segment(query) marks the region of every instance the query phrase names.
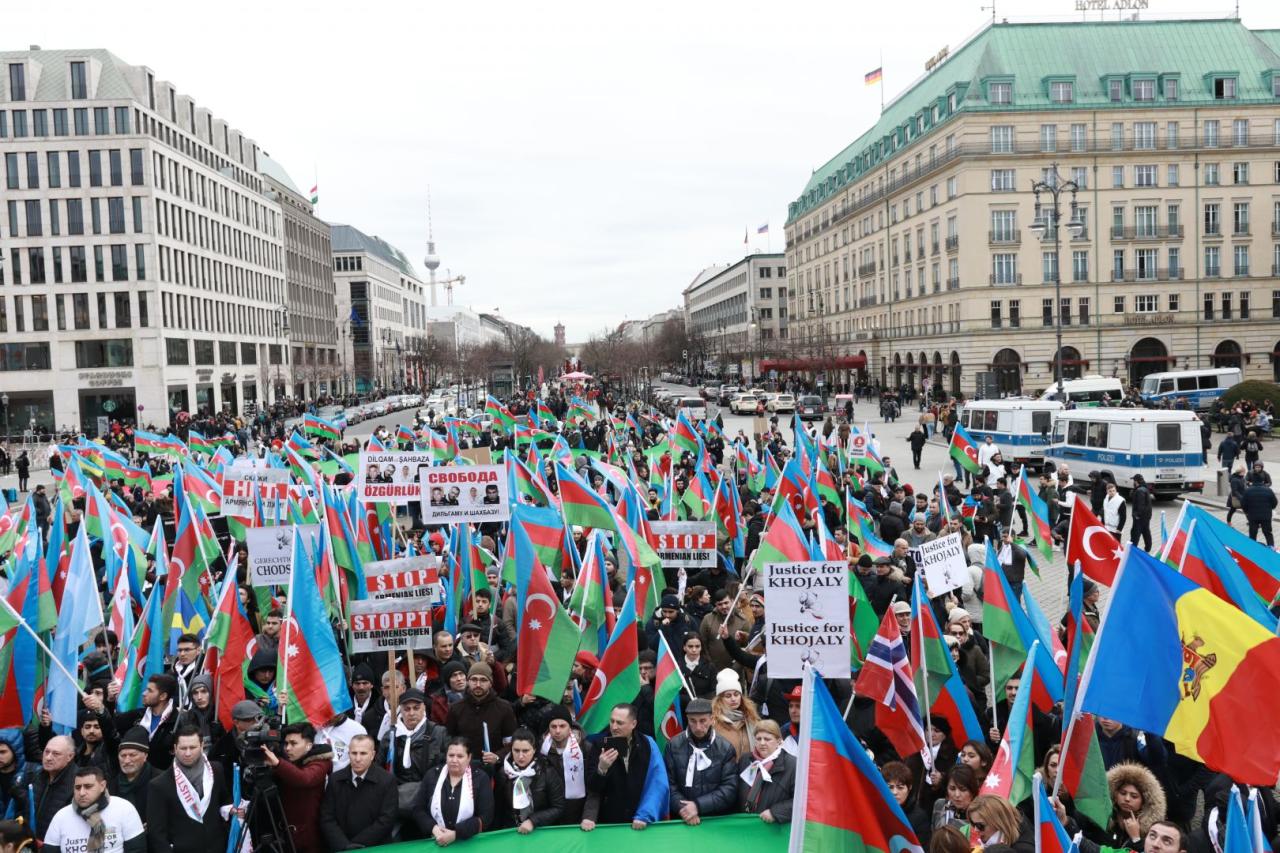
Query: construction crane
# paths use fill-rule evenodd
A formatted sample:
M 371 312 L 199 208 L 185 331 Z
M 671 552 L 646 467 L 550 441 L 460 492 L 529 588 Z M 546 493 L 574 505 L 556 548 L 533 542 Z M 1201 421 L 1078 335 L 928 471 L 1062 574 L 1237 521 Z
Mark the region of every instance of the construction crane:
M 466 278 L 465 274 L 454 277 L 450 275 L 450 271 L 446 268 L 446 278 L 436 283 L 444 286 L 446 293 L 446 304 L 453 305 L 453 288 L 454 284 L 461 285 L 465 284 Z

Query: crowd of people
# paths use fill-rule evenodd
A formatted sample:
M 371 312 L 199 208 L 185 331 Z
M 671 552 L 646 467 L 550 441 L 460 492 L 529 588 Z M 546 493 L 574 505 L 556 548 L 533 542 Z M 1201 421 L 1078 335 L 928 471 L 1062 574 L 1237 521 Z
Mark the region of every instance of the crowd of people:
M 735 452 L 751 440 L 711 427 L 701 436 L 708 463 L 738 491 L 746 547 L 737 552 L 722 535 L 716 565 L 684 577 L 668 568 L 658 608 L 637 614 L 641 687 L 634 699 L 613 705 L 602 731 L 583 731 L 575 708 L 595 683 L 600 656 L 580 650 L 561 702 L 517 692 L 518 602 L 495 560 L 456 631 L 436 630 L 429 646 L 404 652 L 390 666 L 386 655 L 346 655 L 350 709 L 328 720 L 277 720 L 287 700 L 276 689 L 285 590 L 261 610 L 243 575 L 240 600 L 255 633 L 241 691 L 214 684 L 203 663 L 208 639 L 194 632 L 180 636 L 163 672 L 148 674 L 139 709 L 117 710 L 124 639 L 103 630 L 81 664 L 85 696 L 74 731 L 57 733 L 47 708 L 36 709 L 28 726 L 0 732 L 0 852 L 36 838 L 46 850 L 213 851 L 226 849 L 232 826 L 247 826 L 259 847 L 286 831 L 299 852 L 363 849 L 402 839 L 427 839 L 444 846 L 501 828 L 527 834 L 551 825 L 628 825 L 637 830 L 667 818 L 695 827 L 705 818 L 747 812 L 770 824 L 791 821 L 802 711 L 800 680 L 770 676 L 764 640 L 765 599 L 746 566 L 771 521 L 775 491 L 761 486 Z M 891 554 L 873 557 L 859 540 L 843 507 L 821 498 L 818 513 L 798 518 L 806 536 L 824 524 L 842 549 L 877 618 L 893 612 L 904 636 L 911 632 L 912 549 L 941 535 L 958 533 L 974 567 L 964 586 L 932 602 L 974 712 L 992 725 L 982 738 L 962 738 L 939 716 L 928 721 L 932 743 L 921 753 L 900 755 L 876 725 L 874 701 L 853 694 L 850 679 L 829 679 L 828 686 L 925 846 L 940 853 L 1003 845 L 1031 853 L 1030 800 L 1015 804 L 983 792 L 1021 676 L 993 686 L 990 645 L 982 631 L 985 542 L 996 542 L 1001 573 L 1019 595 L 1030 560 L 1019 540 L 1028 528 L 998 446 L 982 445 L 980 475 L 947 475 L 928 492 L 900 482 L 890 456 L 880 456 L 882 470 L 861 472 L 829 460 L 836 487 L 864 505 Z M 1153 853 L 1219 851 L 1229 779 L 1186 757 L 1156 735 L 1104 718 L 1096 723 L 1113 804 L 1109 816 L 1086 815 L 1064 795 L 1055 800 L 1068 829 L 1084 833 L 1082 849 L 1125 848 Z M 565 424 L 566 396 L 548 406 L 559 421 L 548 431 L 587 451 L 617 450 L 642 488 L 648 520 L 681 516 L 701 462 L 693 453 L 646 453 L 668 440 L 671 423 L 636 404 L 624 406 L 607 392 L 591 395 L 602 415 L 593 423 Z M 1045 472 L 1038 482 L 1060 544 L 1075 500 L 1087 501 L 1112 533 L 1151 549 L 1151 495 L 1139 485 L 1126 500 L 1099 476 L 1077 486 L 1067 471 Z M 673 651 L 683 684 L 681 733 L 663 732 L 654 693 L 658 652 L 664 643 Z M 1035 760 L 1050 787 L 1060 766 L 1061 706 L 1034 718 Z M 103 483 L 145 528 L 174 519 L 173 498 Z M 802 436 L 772 425 L 754 443 L 782 466 L 802 441 L 827 448 L 820 427 Z M 395 555 L 432 552 L 447 558 L 444 531 L 408 520 Z M 59 519 L 45 495 L 37 515 L 43 544 L 56 524 L 68 540 L 83 521 L 83 499 L 70 502 Z M 628 589 L 613 550 L 605 554 L 606 603 L 622 608 Z M 605 496 L 617 497 L 605 471 L 585 453 L 573 459 L 575 471 Z M 268 425 L 231 420 L 186 427 L 250 431 L 256 441 L 281 441 Z M 500 554 L 505 524 L 482 525 L 479 548 Z M 1278 815 L 1269 791 L 1261 791 L 1263 829 L 1273 839 Z M 1084 615 L 1096 628 L 1101 588 L 1086 582 Z M 511 447 L 511 436 L 485 430 L 477 442 L 499 452 Z M 260 803 L 277 791 L 285 824 L 273 823 Z M 1239 508 L 1253 521 L 1250 493 L 1261 481 L 1252 471 Z M 567 570 L 559 577 L 562 601 L 569 602 L 577 579 Z M 516 417 L 536 407 L 524 398 L 507 402 Z M 585 556 L 589 532 L 573 528 L 573 543 Z M 840 414 L 826 426 L 848 436 L 850 421 Z M 559 492 L 554 465 L 541 472 L 552 494 Z M 971 518 L 952 511 L 968 498 L 977 506 Z M 667 469 L 668 496 L 651 468 Z M 244 573 L 248 548 L 239 542 L 237 566 Z M 355 451 L 360 443 L 338 441 L 335 451 Z M 930 423 L 947 423 L 945 402 Z M 334 486 L 350 484 L 351 473 L 339 473 Z M 214 562 L 215 584 L 228 563 Z M 123 438 L 114 445 L 136 459 Z

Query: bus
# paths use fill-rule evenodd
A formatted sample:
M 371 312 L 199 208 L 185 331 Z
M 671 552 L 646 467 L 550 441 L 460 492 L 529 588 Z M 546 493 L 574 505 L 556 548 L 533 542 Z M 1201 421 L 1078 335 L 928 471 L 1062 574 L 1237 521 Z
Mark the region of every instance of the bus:
M 1190 407 L 1199 411 L 1209 411 L 1226 390 L 1242 381 L 1242 371 L 1238 367 L 1220 368 L 1151 373 L 1144 377 L 1140 391 L 1143 401 L 1150 405 L 1166 402 L 1171 405 L 1180 399 L 1185 399 Z
M 989 436 L 998 445 L 1005 460 L 1039 470 L 1044 460 L 1044 450 L 1048 443 L 1054 414 L 1063 410 L 1062 402 L 1047 400 L 1032 400 L 1028 398 L 1002 398 L 1002 399 L 974 401 L 963 406 L 958 415 L 959 422 L 977 442 L 983 442 Z
M 1056 382 L 1044 390 L 1041 399 L 1072 403 L 1076 407 L 1094 407 L 1102 405 L 1104 395 L 1109 397 L 1112 404 L 1118 405 L 1124 395 L 1124 388 L 1120 379 L 1095 374 L 1072 380 L 1062 380 L 1063 390 L 1060 395 Z
M 1194 412 L 1183 410 L 1154 410 L 1135 408 L 1088 408 L 1062 411 L 1055 416 L 1051 440 L 1045 451 L 1045 460 L 1056 465 L 1067 464 L 1076 483 L 1086 483 L 1090 472 L 1097 471 L 1115 482 L 1122 492 L 1132 489 L 1134 474 L 1141 474 L 1157 498 L 1172 498 L 1185 491 L 1202 491 L 1208 471 L 1202 461 L 1201 422 Z

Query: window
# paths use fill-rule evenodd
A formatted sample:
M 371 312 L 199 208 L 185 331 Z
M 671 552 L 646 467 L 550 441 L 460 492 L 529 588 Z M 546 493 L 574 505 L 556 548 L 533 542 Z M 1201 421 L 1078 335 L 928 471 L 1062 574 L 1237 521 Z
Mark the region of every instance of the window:
M 30 283 L 35 284 L 42 284 L 46 283 L 46 276 L 43 249 L 38 247 L 31 247 L 27 249 L 28 259 L 28 271 Z
M 1157 229 L 1158 207 L 1151 205 L 1140 205 L 1135 207 L 1135 235 L 1140 238 L 1151 238 L 1157 236 Z
M 1125 272 L 1125 252 L 1121 249 L 1115 249 L 1113 252 L 1113 262 L 1112 281 L 1123 281 Z
M 135 279 L 139 281 L 145 280 L 146 276 L 146 269 L 145 244 L 135 244 Z M 140 308 L 140 318 L 146 318 L 145 310 Z M 145 320 L 140 325 L 146 326 Z M 141 290 L 138 295 L 142 296 Z
M 218 344 L 220 364 L 228 365 L 237 363 L 237 346 L 235 342 L 231 341 L 219 341 Z
M 1072 152 L 1082 152 L 1086 150 L 1087 142 L 1087 125 L 1080 123 L 1070 125 L 1070 143 Z
M 1233 132 L 1233 145 L 1237 147 L 1243 147 L 1248 145 L 1249 139 L 1249 124 L 1247 119 L 1235 119 L 1232 126 Z
M 1120 165 L 1112 166 L 1112 184 L 1113 188 L 1120 188 L 1124 187 L 1124 167 Z
M 1220 205 L 1217 203 L 1205 203 L 1204 208 L 1204 232 L 1206 236 L 1215 236 L 1220 234 Z
M 1114 297 L 1113 308 L 1114 313 L 1125 313 L 1126 297 L 1123 295 L 1118 295 Z
M 212 340 L 197 340 L 194 342 L 195 354 L 195 363 L 198 365 L 214 365 L 214 345 Z M 280 363 L 278 361 L 273 363 Z
M 1050 82 L 1050 98 L 1053 103 L 1072 103 L 1074 99 L 1073 96 L 1073 83 L 1069 81 Z
M 1055 152 L 1057 149 L 1057 126 L 1054 124 L 1043 124 L 1040 128 L 1040 146 L 1042 152 Z
M 23 64 L 19 63 L 14 63 L 9 65 L 9 74 L 10 88 L 9 95 L 11 101 L 26 101 L 25 84 L 25 68 Z
M 1249 202 L 1238 202 L 1233 204 L 1233 234 L 1237 236 L 1246 236 L 1250 233 L 1249 212 Z
M 118 134 L 129 134 L 129 109 L 126 107 L 116 107 L 114 110 L 114 117 L 116 132 Z
M 96 107 L 94 110 L 94 131 L 95 135 L 110 135 L 110 113 L 108 108 L 104 107 Z
M 1166 209 L 1166 215 L 1169 232 L 1173 236 L 1180 236 L 1181 232 L 1180 215 L 1180 206 L 1177 204 L 1169 204 Z
M 1157 181 L 1156 174 L 1157 166 L 1153 165 L 1139 165 L 1135 167 L 1135 186 L 1140 187 L 1153 187 L 1157 186 Z
M 25 110 L 15 110 L 12 112 L 13 126 L 13 134 L 14 138 L 24 138 L 28 136 L 27 113 Z
M 1135 267 L 1138 280 L 1153 280 L 1157 277 L 1158 249 L 1140 249 L 1135 252 Z
M 105 282 L 105 267 L 103 247 L 100 245 L 95 245 L 93 249 L 95 269 L 95 282 Z
M 1108 81 L 1109 99 L 1113 102 L 1118 102 L 1123 100 L 1123 80 L 1117 79 L 1112 79 Z
M 1224 292 L 1221 295 L 1222 315 L 1222 319 L 1227 320 L 1232 319 L 1232 294 Z
M 131 184 L 135 186 L 143 185 L 144 181 L 143 158 L 143 149 L 130 149 Z
M 6 185 L 8 189 L 20 189 L 19 167 L 18 154 L 13 152 L 6 152 L 5 157 Z
M 1219 164 L 1213 163 L 1205 163 L 1205 186 L 1216 186 L 1220 184 L 1219 173 Z
M 1136 122 L 1134 125 L 1134 149 L 1152 150 L 1156 148 L 1157 122 Z
M 73 112 L 75 129 L 75 136 L 87 136 L 89 133 L 89 122 L 88 117 L 89 113 L 87 108 L 75 108 Z
M 1012 101 L 1012 83 L 1006 82 L 994 82 L 989 84 L 989 101 L 993 104 L 1010 104 Z
M 1219 120 L 1205 120 L 1203 128 L 1203 143 L 1205 147 L 1217 147 L 1219 134 Z
M 90 324 L 88 295 L 84 293 L 72 294 L 73 322 L 75 330 L 84 330 L 88 329 Z
M 1177 312 L 1180 308 L 1180 298 L 1178 293 L 1170 293 L 1168 296 L 1168 310 L 1171 312 Z
M 54 278 L 54 283 L 64 283 L 64 277 L 62 259 L 62 247 L 52 247 L 53 258 Z
M 1011 242 L 1016 240 L 1018 236 L 1016 226 L 1016 211 L 1010 210 L 993 210 L 992 215 L 992 242 Z M 907 247 L 908 256 L 910 251 L 908 242 Z
M 51 199 L 49 203 L 50 223 L 50 236 L 61 236 L 61 228 L 59 210 L 57 200 Z
M 1176 187 L 1180 185 L 1180 169 L 1179 164 L 1174 163 L 1167 166 L 1167 185 L 1170 187 Z
M 60 188 L 61 184 L 60 161 L 59 152 L 53 151 L 48 151 L 46 159 L 47 180 L 49 188 Z
M 125 245 L 111 245 L 112 281 L 128 281 L 127 253 Z
M 1008 285 L 1017 283 L 1016 262 L 1017 255 L 1009 252 L 993 255 L 993 284 Z
M 991 328 L 1002 328 L 1002 302 L 999 300 L 991 300 L 990 305 Z
M 128 328 L 132 326 L 131 309 L 131 302 L 127 291 L 113 293 L 113 302 L 115 325 L 118 328 Z
M 1236 81 L 1233 77 L 1219 77 L 1213 79 L 1213 91 L 1215 99 L 1220 100 L 1235 99 Z
M 1072 280 L 1076 282 L 1083 282 L 1088 280 L 1088 252 L 1084 250 L 1077 250 L 1072 252 L 1072 269 L 1073 273 Z
M 1206 246 L 1204 252 L 1204 273 L 1206 277 L 1218 277 L 1221 275 L 1220 262 L 1220 247 L 1216 246 Z
M 68 178 L 68 186 L 72 188 L 79 188 L 81 185 L 81 174 L 80 167 L 79 152 L 75 151 L 67 151 Z
M 1178 78 L 1166 78 L 1163 82 L 1164 94 L 1164 98 L 1169 101 L 1177 101 L 1179 97 L 1178 82 Z
M 1081 190 L 1086 189 L 1088 185 L 1088 167 L 1071 167 L 1070 178 Z
M 1013 153 L 1013 126 L 991 126 L 991 153 L 995 154 L 1006 153 Z
M 87 85 L 86 63 L 82 61 L 70 62 L 71 90 L 71 98 L 77 100 L 88 98 Z
M 1250 315 L 1250 294 L 1247 290 L 1239 293 L 1239 314 L 1241 319 L 1249 319 Z
M 1117 205 L 1113 207 L 1113 211 L 1112 234 L 1113 238 L 1122 238 L 1124 233 L 1125 207 Z
M 1082 297 L 1078 299 L 1078 321 L 1080 325 L 1089 325 L 1090 321 L 1090 301 L 1088 297 Z
M 948 199 L 954 199 L 958 194 L 958 179 L 954 176 L 948 178 L 946 186 Z
M 1111 146 L 1112 150 L 1122 150 L 1124 143 L 1124 125 L 1120 122 L 1115 122 L 1111 124 Z
M 54 136 L 68 136 L 67 112 L 65 108 L 58 108 L 53 110 L 54 132 Z
M 1237 162 L 1233 164 L 1233 183 L 1237 185 L 1244 185 L 1249 183 L 1249 164 L 1246 162 Z
M 1170 280 L 1176 280 L 1181 278 L 1180 249 L 1171 247 L 1168 251 L 1168 256 L 1169 276 Z
M 121 197 L 111 197 L 107 199 L 108 205 L 108 212 L 109 232 L 113 234 L 119 234 L 124 233 L 125 229 L 124 216 L 124 199 Z
M 110 186 L 123 186 L 121 153 L 118 149 L 112 149 L 108 151 L 109 159 L 109 164 Z
M 1020 300 L 1009 300 L 1009 325 L 1012 329 L 1020 327 Z
M 1238 245 L 1233 247 L 1233 261 L 1234 275 L 1238 277 L 1249 275 L 1249 247 L 1246 245 Z
M 190 352 L 189 343 L 186 339 L 170 338 L 165 338 L 166 356 L 166 363 L 170 365 L 190 365 Z
M 42 236 L 43 232 L 41 215 L 42 203 L 38 200 L 29 200 L 24 203 L 25 207 L 26 232 L 28 236 Z
M 132 340 L 127 338 L 90 341 L 75 341 L 76 367 L 80 369 L 107 367 L 133 367 Z
M 1272 317 L 1280 319 L 1280 290 L 1272 290 Z
M 1175 121 L 1169 121 L 1166 126 L 1166 147 L 1171 150 L 1179 148 L 1179 124 Z
M 993 192 L 1009 192 L 1015 190 L 1015 169 L 998 169 L 991 172 L 991 188 Z
M 1043 280 L 1046 282 L 1053 282 L 1057 280 L 1058 270 L 1058 257 L 1056 252 L 1042 252 L 1042 268 Z
M 134 233 L 141 233 L 143 230 L 143 205 L 141 196 L 135 196 L 131 198 L 132 204 L 133 229 Z
M 1047 327 L 1054 325 L 1053 308 L 1053 299 L 1045 297 L 1042 301 L 1042 325 Z
M 98 187 L 102 186 L 101 150 L 90 150 L 88 154 L 90 177 L 90 187 Z
M 67 226 L 69 235 L 84 235 L 84 225 L 82 200 L 77 198 L 66 199 L 67 209 Z
M 1134 81 L 1132 86 L 1133 90 L 1133 97 L 1135 101 L 1154 101 L 1155 97 L 1155 81 L 1151 79 L 1140 79 Z
M 149 326 L 149 306 L 147 293 L 144 289 L 137 292 L 138 302 L 138 327 L 145 328 Z

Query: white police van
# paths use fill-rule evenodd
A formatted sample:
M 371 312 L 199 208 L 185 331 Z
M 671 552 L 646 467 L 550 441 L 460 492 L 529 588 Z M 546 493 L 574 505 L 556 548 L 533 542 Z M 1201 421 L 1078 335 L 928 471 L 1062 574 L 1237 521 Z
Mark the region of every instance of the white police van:
M 1096 407 L 1102 404 L 1104 396 L 1108 397 L 1113 404 L 1119 404 L 1124 395 L 1124 388 L 1120 379 L 1113 377 L 1106 377 L 1096 374 L 1092 374 L 1073 380 L 1063 380 L 1061 393 L 1056 382 L 1044 390 L 1040 399 L 1071 403 L 1078 407 Z
M 1005 461 L 1039 470 L 1043 466 L 1045 448 L 1048 444 L 1054 414 L 1063 410 L 1062 402 L 1024 398 L 1002 398 L 1002 399 L 974 401 L 963 406 L 958 415 L 959 422 L 969 433 L 975 442 L 982 443 L 989 435 L 1000 448 Z
M 1203 490 L 1208 469 L 1202 463 L 1201 423 L 1193 412 L 1182 410 L 1154 410 L 1127 408 L 1094 408 L 1062 411 L 1055 416 L 1050 444 L 1045 451 L 1045 460 L 1056 465 L 1067 464 L 1076 483 L 1085 483 L 1091 470 L 1109 475 L 1123 492 L 1133 487 L 1133 475 L 1140 474 L 1157 497 L 1172 498 L 1183 492 Z
M 1164 402 L 1171 404 L 1180 399 L 1185 399 L 1191 408 L 1202 411 L 1210 410 L 1227 390 L 1242 381 L 1242 370 L 1237 367 L 1152 373 L 1144 377 L 1140 392 L 1143 400 L 1149 404 L 1155 405 Z

